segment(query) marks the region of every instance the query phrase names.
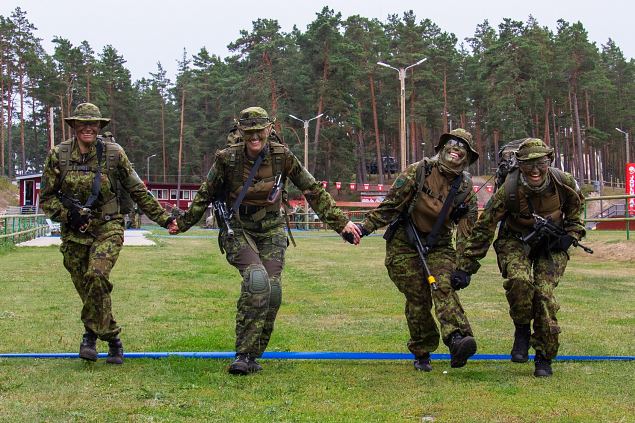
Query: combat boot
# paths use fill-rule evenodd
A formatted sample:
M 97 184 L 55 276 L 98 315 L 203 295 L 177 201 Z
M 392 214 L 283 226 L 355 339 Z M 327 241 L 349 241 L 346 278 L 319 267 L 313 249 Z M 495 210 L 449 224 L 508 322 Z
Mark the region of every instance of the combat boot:
M 250 371 L 250 362 L 248 354 L 240 353 L 236 355 L 234 361 L 230 365 L 228 371 L 230 374 L 239 375 L 247 375 Z
M 524 363 L 528 361 L 528 357 L 530 334 L 530 324 L 515 324 L 514 343 L 511 352 L 511 361 L 517 363 Z
M 457 331 L 450 335 L 449 344 L 449 348 L 451 356 L 451 360 L 450 363 L 452 368 L 459 368 L 465 366 L 469 357 L 473 356 L 476 352 L 477 346 L 475 339 L 469 335 L 463 336 Z
M 535 366 L 534 377 L 551 377 L 553 373 L 551 365 L 552 361 L 551 359 L 547 359 L 538 351 L 535 356 Z
M 430 354 L 431 353 L 427 352 L 419 356 L 415 356 L 414 364 L 414 368 L 419 371 L 428 372 L 432 371 L 432 369 L 430 357 Z
M 259 372 L 263 370 L 263 367 L 257 362 L 256 358 L 250 355 L 248 357 L 249 371 L 250 373 L 254 373 Z
M 79 353 L 79 357 L 85 360 L 92 361 L 96 361 L 98 356 L 96 345 L 97 337 L 95 333 L 87 329 L 83 336 L 82 342 L 80 344 Z
M 115 338 L 115 339 L 108 341 L 109 347 L 108 358 L 107 356 L 106 362 L 110 364 L 123 364 L 124 349 L 121 341 L 119 338 Z

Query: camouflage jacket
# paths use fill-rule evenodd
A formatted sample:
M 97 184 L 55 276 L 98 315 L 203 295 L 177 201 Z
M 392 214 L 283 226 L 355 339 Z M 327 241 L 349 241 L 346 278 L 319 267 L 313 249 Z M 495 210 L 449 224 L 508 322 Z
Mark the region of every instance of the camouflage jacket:
M 432 168 L 430 175 L 426 176 L 424 183 L 425 189 L 429 189 L 429 192 L 423 192 L 421 187 L 417 187 L 418 183 L 416 173 L 421 162 L 412 164 L 402 173 L 397 178 L 381 204 L 375 209 L 367 213 L 362 225 L 369 233 L 390 223 L 402 215 L 411 211 L 413 220 L 418 229 L 423 235 L 427 235 L 434 224 L 450 188 L 452 180 L 439 172 L 436 160 L 424 158 L 423 162 L 428 162 Z M 464 242 L 476 221 L 477 215 L 477 197 L 469 194 L 466 200 L 468 204 L 468 212 L 459 220 L 458 225 L 454 224 L 449 217 L 454 207 L 450 207 L 447 217 L 439 232 L 439 245 L 446 245 L 451 243 L 453 233 L 456 228 L 456 239 L 457 249 L 460 251 Z M 472 189 L 471 177 L 465 172 L 464 179 L 459 187 L 458 193 L 463 193 Z M 415 216 L 422 210 L 427 210 L 428 214 L 424 216 Z M 413 208 L 410 207 L 414 200 Z
M 508 216 L 510 212 L 507 205 L 507 197 L 504 184 L 491 197 L 466 243 L 463 253 L 457 261 L 457 268 L 471 274 L 476 273 L 480 266 L 478 261 L 486 255 L 494 237 L 497 224 Z M 564 198 L 561 199 L 562 225 L 565 231 L 579 240 L 585 235 L 585 229 L 581 216 L 583 209 L 584 199 L 574 178 L 566 172 L 563 179 L 563 188 Z M 545 189 L 543 194 L 532 194 L 538 197 L 542 195 L 553 195 L 556 182 L 551 178 L 550 186 Z M 499 236 L 507 236 L 509 229 L 505 226 L 500 232 Z M 519 177 L 518 182 L 519 197 L 524 192 Z M 536 213 L 544 217 L 548 215 L 536 209 Z M 531 202 L 538 203 L 540 199 L 535 197 Z M 529 232 L 532 226 L 528 226 L 525 232 Z
M 231 188 L 231 180 L 234 171 L 230 159 L 233 153 L 242 155 L 244 181 L 254 163 L 246 157 L 243 141 L 215 153 L 215 160 L 209 171 L 206 179 L 200 187 L 188 211 L 182 216 L 176 219 L 181 231 L 185 231 L 195 224 L 201 219 L 209 205 L 216 198 L 230 199 L 236 197 L 236 191 Z M 309 204 L 318 215 L 320 220 L 339 233 L 345 227 L 349 220 L 345 214 L 338 208 L 330 195 L 300 163 L 293 153 L 285 145 L 269 141 L 270 147 L 275 147 L 276 151 L 283 155 L 282 166 L 282 181 L 289 179 L 296 187 L 302 191 Z M 272 175 L 264 174 L 259 170 L 241 205 L 257 204 L 259 199 L 262 194 L 260 186 L 268 186 L 266 182 Z M 262 162 L 261 169 L 272 169 L 272 148 L 269 149 Z M 227 206 L 230 208 L 234 205 L 228 200 Z
M 113 233 L 123 233 L 123 216 L 117 212 L 105 215 L 104 206 L 116 200 L 115 191 L 108 174 L 105 157 L 102 157 L 100 194 L 93 208 L 93 217 L 87 231 L 83 233 L 71 229 L 68 225 L 68 215 L 69 211 L 62 203 L 57 194 L 59 190 L 70 198 L 77 199 L 81 204 L 85 204 L 91 193 L 92 185 L 98 163 L 95 144 L 91 145 L 90 151 L 82 155 L 77 144 L 73 139 L 70 161 L 73 166 L 82 166 L 84 170 L 77 170 L 69 168 L 63 180 L 59 159 L 60 155 L 60 145 L 55 146 L 50 152 L 46 160 L 42 178 L 40 194 L 40 204 L 45 213 L 53 220 L 61 223 L 62 239 L 84 244 L 90 245 L 95 238 L 107 236 Z M 120 181 L 123 188 L 127 190 L 132 198 L 148 217 L 162 226 L 166 225 L 170 216 L 149 192 L 134 170 L 124 151 L 122 150 L 117 168 L 113 174 Z

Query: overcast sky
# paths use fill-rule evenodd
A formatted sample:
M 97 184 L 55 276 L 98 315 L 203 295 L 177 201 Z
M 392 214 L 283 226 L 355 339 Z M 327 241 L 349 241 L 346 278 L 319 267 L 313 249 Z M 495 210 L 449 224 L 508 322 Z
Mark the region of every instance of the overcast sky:
M 474 34 L 475 26 L 487 19 L 494 28 L 506 17 L 525 22 L 531 13 L 542 26 L 547 26 L 555 31 L 557 20 L 562 18 L 569 22 L 581 21 L 587 30 L 591 41 L 599 47 L 611 37 L 621 49 L 627 59 L 635 57 L 635 27 L 632 22 L 635 10 L 632 0 L 527 0 L 523 1 L 503 0 L 464 1 L 414 0 L 365 1 L 351 0 L 313 1 L 305 0 L 259 0 L 225 1 L 219 2 L 199 0 L 164 1 L 160 0 L 109 0 L 102 2 L 71 0 L 1 0 L 0 15 L 8 17 L 17 5 L 27 12 L 28 19 L 38 28 L 36 35 L 43 40 L 43 46 L 50 55 L 53 51 L 51 40 L 55 35 L 68 39 L 77 46 L 85 39 L 97 53 L 110 43 L 123 56 L 134 81 L 156 71 L 156 62 L 160 61 L 172 80 L 185 47 L 189 57 L 204 47 L 211 53 L 225 58 L 229 53 L 226 46 L 238 38 L 240 29 L 251 30 L 253 21 L 259 18 L 277 19 L 283 32 L 290 32 L 295 24 L 302 32 L 326 4 L 344 17 L 356 14 L 385 22 L 388 15 L 395 14 L 402 16 L 404 11 L 414 10 L 418 22 L 428 17 L 445 31 L 454 33 L 460 41 Z

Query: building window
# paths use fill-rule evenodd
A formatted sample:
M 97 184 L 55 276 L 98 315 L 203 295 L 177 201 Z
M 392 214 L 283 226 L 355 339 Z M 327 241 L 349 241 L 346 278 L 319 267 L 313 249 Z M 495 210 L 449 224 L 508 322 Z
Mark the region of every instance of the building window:
M 188 190 L 181 190 L 180 195 L 180 199 L 185 200 L 189 200 L 190 198 L 190 191 Z
M 177 198 L 177 190 L 173 189 L 171 189 L 170 192 L 170 199 L 172 200 L 176 200 Z

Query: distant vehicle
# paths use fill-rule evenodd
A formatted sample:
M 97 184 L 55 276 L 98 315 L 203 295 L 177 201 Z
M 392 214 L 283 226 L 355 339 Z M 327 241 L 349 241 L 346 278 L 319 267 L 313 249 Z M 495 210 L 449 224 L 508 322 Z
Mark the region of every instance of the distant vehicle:
M 397 173 L 398 169 L 398 164 L 395 158 L 391 156 L 383 156 L 382 159 L 383 169 L 384 173 Z M 377 161 L 373 159 L 367 166 L 367 170 L 369 174 L 377 174 L 378 172 L 377 165 Z

